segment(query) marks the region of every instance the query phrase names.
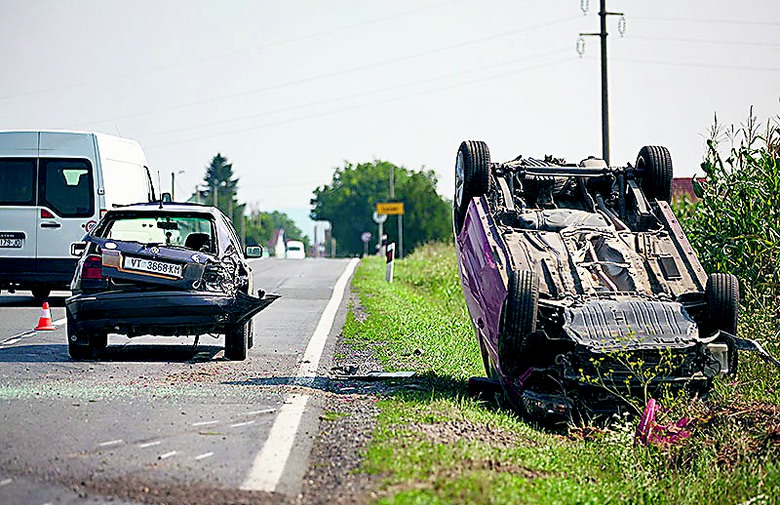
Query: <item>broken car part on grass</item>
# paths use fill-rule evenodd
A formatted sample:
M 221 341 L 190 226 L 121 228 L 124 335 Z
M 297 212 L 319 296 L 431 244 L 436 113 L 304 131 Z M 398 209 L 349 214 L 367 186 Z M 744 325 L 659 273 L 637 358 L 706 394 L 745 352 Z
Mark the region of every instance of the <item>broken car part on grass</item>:
M 86 358 L 106 346 L 108 333 L 118 333 L 133 337 L 151 334 L 169 336 L 213 334 L 225 334 L 225 357 L 242 361 L 253 344 L 252 317 L 280 296 L 261 291 L 254 295 L 251 271 L 242 251 L 238 237 L 230 222 L 217 208 L 190 204 L 166 204 L 158 203 L 133 205 L 109 211 L 92 232 L 85 236 L 86 245 L 77 266 L 71 286 L 74 295 L 66 300 L 67 327 L 69 351 L 73 358 Z
M 706 395 L 716 375 L 737 373 L 738 350 L 752 349 L 773 360 L 756 342 L 736 337 L 740 288 L 735 276 L 722 273 L 706 274 L 671 209 L 672 162 L 666 147 L 643 146 L 634 165 L 610 167 L 601 159 L 589 158 L 575 165 L 550 157 L 541 160 L 520 157 L 507 163 L 492 163 L 486 143 L 466 140 L 458 150 L 453 214 L 461 284 L 477 335 L 486 371 L 515 409 L 538 417 L 567 418 L 611 413 L 632 406 L 638 412 L 646 399 L 664 388 Z

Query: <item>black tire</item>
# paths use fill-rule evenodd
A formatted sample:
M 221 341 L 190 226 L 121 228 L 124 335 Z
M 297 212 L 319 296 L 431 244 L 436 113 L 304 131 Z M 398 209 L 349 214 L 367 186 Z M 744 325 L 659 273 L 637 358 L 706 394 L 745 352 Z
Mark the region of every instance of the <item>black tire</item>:
M 538 278 L 531 271 L 515 271 L 510 276 L 507 296 L 502 313 L 502 318 L 499 336 L 499 357 L 502 369 L 507 374 L 511 376 L 524 372 L 527 367 L 531 365 L 531 335 L 536 331 L 539 290 Z
M 704 337 L 708 337 L 716 331 L 720 330 L 736 336 L 739 312 L 739 281 L 734 275 L 722 273 L 715 273 L 708 276 L 705 292 L 705 297 L 707 305 L 707 319 L 704 325 Z M 737 374 L 738 360 L 737 351 L 728 340 L 729 350 L 729 375 Z
M 80 360 L 91 359 L 93 356 L 93 350 L 89 342 L 85 345 L 74 342 L 75 330 L 75 322 L 70 313 L 67 313 L 67 318 L 66 331 L 68 342 L 68 352 L 71 358 L 75 360 Z
M 90 346 L 95 350 L 103 350 L 107 347 L 108 343 L 108 335 L 104 333 L 99 334 L 94 334 L 89 337 Z
M 673 166 L 671 157 L 667 148 L 662 146 L 645 146 L 640 149 L 636 162 L 636 167 L 639 171 L 643 171 L 641 186 L 646 198 L 650 201 L 659 200 L 668 202 L 671 201 L 672 193 Z
M 453 201 L 453 209 L 455 230 L 456 234 L 461 231 L 468 205 L 472 198 L 486 194 L 490 188 L 490 153 L 486 143 L 481 141 L 463 141 L 460 146 L 456 157 L 455 178 L 455 193 Z
M 230 360 L 235 361 L 242 361 L 246 359 L 248 346 L 248 326 L 251 324 L 248 322 L 242 325 L 234 325 L 228 328 L 225 335 L 225 357 Z
M 52 289 L 38 287 L 31 289 L 32 295 L 36 301 L 42 302 L 48 299 Z
M 253 319 L 250 319 L 249 324 L 247 342 L 247 348 L 249 349 L 253 348 L 254 344 L 254 328 Z

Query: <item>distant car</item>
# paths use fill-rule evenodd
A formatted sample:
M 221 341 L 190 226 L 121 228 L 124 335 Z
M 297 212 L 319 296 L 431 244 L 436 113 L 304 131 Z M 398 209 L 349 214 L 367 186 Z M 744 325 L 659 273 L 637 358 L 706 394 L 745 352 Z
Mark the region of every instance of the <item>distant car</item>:
M 108 211 L 93 231 L 85 237 L 86 245 L 77 266 L 71 285 L 73 296 L 66 300 L 67 329 L 69 352 L 74 359 L 90 358 L 95 351 L 106 347 L 108 333 L 118 333 L 133 337 L 149 334 L 172 336 L 225 333 L 225 358 L 242 361 L 253 343 L 252 317 L 273 302 L 280 295 L 253 292 L 252 276 L 237 235 L 229 220 L 216 208 L 191 204 L 155 202 L 128 206 Z
M 289 259 L 304 259 L 305 255 L 304 244 L 300 241 L 292 240 L 286 241 L 285 257 Z
M 478 338 L 486 374 L 516 409 L 536 417 L 586 415 L 614 412 L 626 406 L 620 396 L 638 398 L 663 386 L 704 394 L 710 390 L 715 375 L 737 373 L 737 349 L 756 350 L 772 361 L 756 342 L 736 337 L 739 305 L 739 286 L 735 276 L 722 273 L 706 274 L 669 205 L 673 170 L 669 150 L 658 145 L 641 148 L 634 166 L 610 167 L 601 159 L 589 158 L 575 165 L 550 157 L 538 159 L 520 157 L 505 163 L 492 163 L 486 143 L 466 140 L 457 151 L 454 222 L 461 285 Z

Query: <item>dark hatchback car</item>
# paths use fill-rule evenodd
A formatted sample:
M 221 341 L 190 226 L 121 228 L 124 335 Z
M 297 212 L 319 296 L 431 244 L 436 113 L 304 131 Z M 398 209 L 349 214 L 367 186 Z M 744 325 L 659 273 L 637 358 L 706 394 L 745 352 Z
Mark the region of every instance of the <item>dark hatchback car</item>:
M 589 158 L 575 165 L 550 157 L 538 159 L 520 157 L 506 163 L 492 163 L 485 142 L 464 141 L 457 152 L 454 221 L 461 284 L 477 335 L 489 384 L 497 384 L 515 409 L 539 417 L 595 416 L 627 408 L 629 398 L 641 398 L 665 388 L 689 390 L 693 394 L 707 394 L 717 374 L 736 374 L 738 349 L 753 350 L 772 360 L 756 342 L 736 337 L 740 288 L 733 274 L 706 274 L 671 209 L 672 161 L 666 147 L 643 146 L 634 165 L 610 167 L 601 159 Z
M 133 337 L 151 334 L 169 336 L 216 334 L 225 334 L 225 358 L 243 361 L 253 342 L 252 317 L 280 296 L 259 291 L 254 294 L 251 273 L 237 235 L 229 220 L 218 209 L 201 205 L 157 202 L 111 209 L 85 238 L 86 246 L 77 265 L 71 285 L 73 296 L 66 300 L 67 328 L 69 352 L 74 359 L 88 358 L 107 345 L 107 335 L 112 332 Z

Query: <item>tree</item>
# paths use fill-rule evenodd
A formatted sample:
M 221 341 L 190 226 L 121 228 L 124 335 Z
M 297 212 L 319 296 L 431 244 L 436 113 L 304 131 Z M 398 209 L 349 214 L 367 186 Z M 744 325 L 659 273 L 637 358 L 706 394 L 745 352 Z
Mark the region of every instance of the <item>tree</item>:
M 309 239 L 286 213 L 278 211 L 273 211 L 269 213 L 265 213 L 258 211 L 253 211 L 247 219 L 246 228 L 246 236 L 247 244 L 252 245 L 260 245 L 267 246 L 273 235 L 276 229 L 285 229 L 285 238 L 289 240 L 298 240 L 304 243 L 305 248 L 308 249 L 309 245 Z
M 312 219 L 331 221 L 332 235 L 337 240 L 337 252 L 341 255 L 361 254 L 364 248 L 360 238 L 361 232 L 370 231 L 375 235 L 377 227 L 372 218 L 376 203 L 389 202 L 391 170 L 394 176 L 394 201 L 404 203 L 405 213 L 403 218 L 404 232 L 404 255 L 408 253 L 421 244 L 432 241 L 452 240 L 451 205 L 436 193 L 437 180 L 433 171 L 412 171 L 385 161 L 376 160 L 369 163 L 353 164 L 349 162 L 335 170 L 331 184 L 315 188 L 311 214 Z M 388 236 L 388 240 L 398 242 L 394 216 L 385 222 L 385 232 Z
M 206 173 L 204 177 L 204 188 L 198 191 L 200 202 L 209 205 L 214 205 L 230 218 L 239 234 L 241 234 L 241 218 L 244 212 L 245 204 L 239 204 L 237 198 L 238 178 L 234 178 L 232 164 L 221 153 L 217 153 L 206 168 Z

